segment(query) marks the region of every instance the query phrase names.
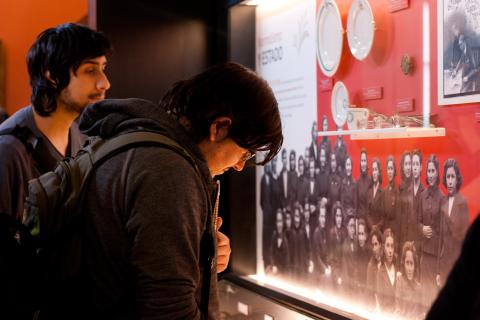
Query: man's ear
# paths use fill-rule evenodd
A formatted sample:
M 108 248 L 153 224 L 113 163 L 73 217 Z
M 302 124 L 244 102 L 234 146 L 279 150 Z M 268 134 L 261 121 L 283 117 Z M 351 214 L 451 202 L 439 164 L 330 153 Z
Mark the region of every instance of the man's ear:
M 213 142 L 218 142 L 224 139 L 228 136 L 230 126 L 232 122 L 231 118 L 223 116 L 222 117 L 218 117 L 211 123 L 210 128 L 209 136 L 209 140 Z
M 48 70 L 44 72 L 46 73 L 44 74 L 48 81 L 55 87 L 57 87 L 57 85 L 56 81 L 54 81 L 51 77 L 50 71 Z

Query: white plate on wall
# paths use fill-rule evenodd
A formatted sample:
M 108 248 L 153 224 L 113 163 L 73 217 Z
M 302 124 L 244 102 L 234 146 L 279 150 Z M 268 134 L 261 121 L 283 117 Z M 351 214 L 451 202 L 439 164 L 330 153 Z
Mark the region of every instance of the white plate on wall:
M 343 39 L 344 31 L 340 12 L 335 0 L 323 0 L 319 8 L 316 21 L 316 31 L 317 59 L 322 73 L 329 77 L 333 77 L 339 66 L 341 58 L 343 46 Z
M 353 56 L 360 61 L 365 59 L 369 54 L 373 45 L 375 29 L 375 22 L 372 10 L 368 0 L 354 0 L 350 8 L 347 20 L 347 39 L 350 50 Z
M 339 128 L 343 127 L 347 119 L 348 110 L 350 106 L 349 95 L 348 91 L 345 85 L 342 81 L 336 82 L 332 92 L 331 101 L 331 110 L 333 119 L 336 124 Z

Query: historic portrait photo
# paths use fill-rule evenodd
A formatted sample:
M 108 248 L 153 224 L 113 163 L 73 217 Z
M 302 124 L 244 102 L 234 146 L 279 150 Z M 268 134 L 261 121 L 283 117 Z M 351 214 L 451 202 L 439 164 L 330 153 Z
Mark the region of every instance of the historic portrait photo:
M 438 7 L 438 91 L 438 103 L 441 105 L 480 102 L 480 3 L 476 0 L 438 0 Z

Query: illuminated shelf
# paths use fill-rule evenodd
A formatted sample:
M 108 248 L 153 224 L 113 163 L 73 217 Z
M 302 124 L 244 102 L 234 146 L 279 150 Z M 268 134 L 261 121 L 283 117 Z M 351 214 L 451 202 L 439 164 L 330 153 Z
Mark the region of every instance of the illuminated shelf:
M 401 128 L 392 128 L 370 129 L 347 130 L 327 131 L 322 131 L 318 132 L 318 137 L 325 136 L 350 135 L 351 140 L 361 140 L 384 139 L 414 138 L 433 137 L 441 137 L 446 135 L 446 131 L 445 128 L 434 128 L 412 127 L 403 127 Z

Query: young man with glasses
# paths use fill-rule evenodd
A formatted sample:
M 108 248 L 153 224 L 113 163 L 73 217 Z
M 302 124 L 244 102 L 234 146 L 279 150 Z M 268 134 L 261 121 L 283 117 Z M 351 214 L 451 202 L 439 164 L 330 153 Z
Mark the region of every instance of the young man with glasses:
M 86 269 L 81 287 L 67 288 L 77 296 L 60 293 L 53 309 L 53 318 L 110 319 L 218 319 L 218 293 L 216 287 L 216 269 L 202 264 L 206 242 L 209 248 L 217 248 L 214 234 L 222 220 L 217 218 L 219 185 L 212 179 L 230 169 L 241 171 L 257 150 L 267 153 L 260 165 L 270 161 L 280 150 L 283 139 L 279 112 L 276 100 L 269 85 L 252 71 L 238 64 L 228 63 L 216 66 L 188 80 L 178 82 L 170 89 L 158 105 L 139 99 L 105 100 L 88 107 L 80 117 L 80 128 L 86 135 L 98 135 L 105 139 L 134 130 L 156 131 L 173 140 L 194 159 L 194 167 L 185 157 L 170 149 L 152 146 L 135 147 L 111 157 L 97 168 L 86 190 L 84 209 L 89 213 L 83 234 Z M 213 251 L 214 261 L 227 258 L 218 255 L 220 248 Z M 208 305 L 203 294 L 209 290 Z M 76 313 L 67 312 L 75 307 Z M 217 270 L 222 264 L 217 261 Z

